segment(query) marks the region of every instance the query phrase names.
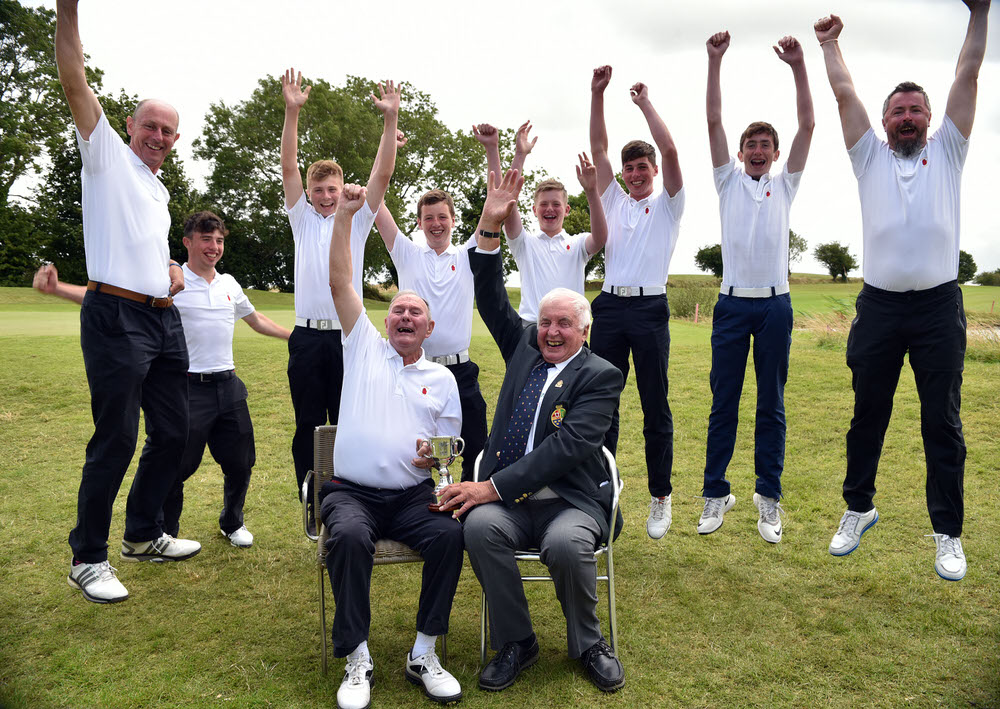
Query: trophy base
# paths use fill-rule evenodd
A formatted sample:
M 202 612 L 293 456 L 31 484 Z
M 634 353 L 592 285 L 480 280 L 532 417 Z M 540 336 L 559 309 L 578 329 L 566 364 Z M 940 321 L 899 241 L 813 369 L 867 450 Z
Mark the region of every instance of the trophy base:
M 440 503 L 432 503 L 428 505 L 428 510 L 432 512 L 451 514 L 451 510 L 442 510 Z

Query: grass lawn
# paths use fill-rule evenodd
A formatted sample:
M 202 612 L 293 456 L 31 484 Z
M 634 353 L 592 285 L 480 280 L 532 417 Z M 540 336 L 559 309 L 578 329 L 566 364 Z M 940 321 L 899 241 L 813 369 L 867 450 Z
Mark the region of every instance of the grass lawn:
M 673 528 L 657 543 L 644 534 L 647 505 L 639 404 L 633 377 L 623 393 L 619 462 L 626 480 L 623 507 L 627 524 L 616 548 L 620 644 L 628 685 L 616 695 L 601 695 L 565 656 L 565 625 L 550 585 L 530 585 L 528 591 L 542 657 L 513 687 L 496 695 L 476 689 L 480 587 L 467 563 L 451 615 L 448 667 L 465 686 L 464 706 L 905 707 L 1000 706 L 1000 506 L 995 486 L 1000 470 L 1000 365 L 970 358 L 964 375 L 963 420 L 967 444 L 965 545 L 970 570 L 962 583 L 943 582 L 933 571 L 934 548 L 925 503 L 919 409 L 911 373 L 903 372 L 880 467 L 878 506 L 882 518 L 847 559 L 830 557 L 826 548 L 843 511 L 844 441 L 853 402 L 842 339 L 796 330 L 786 396 L 788 435 L 784 481 L 785 535 L 779 546 L 759 538 L 752 501 L 754 388 L 751 364 L 741 408 L 742 424 L 729 474 L 738 502 L 719 531 L 703 538 L 696 533 L 710 396 L 710 323 L 672 322 L 670 402 L 675 422 Z M 201 555 L 180 564 L 130 564 L 119 559 L 127 487 L 136 461 L 116 502 L 108 556 L 132 595 L 127 602 L 106 607 L 88 603 L 66 584 L 70 553 L 66 540 L 73 521 L 84 450 L 92 430 L 75 307 L 22 289 L 0 289 L 0 624 L 0 706 L 10 709 L 43 707 L 330 707 L 341 677 L 340 663 L 320 675 L 315 549 L 302 535 L 289 450 L 293 427 L 284 344 L 237 326 L 235 350 L 240 375 L 249 387 L 258 458 L 246 506 L 247 525 L 256 536 L 253 549 L 235 550 L 217 531 L 222 475 L 209 456 L 188 485 L 181 533 L 204 543 Z M 376 568 L 372 578 L 373 622 L 370 641 L 376 664 L 375 707 L 431 706 L 402 676 L 402 659 L 412 640 L 421 569 L 408 565 Z M 502 382 L 503 364 L 478 317 L 471 346 L 490 410 Z M 796 313 L 830 310 L 826 295 L 849 300 L 860 284 L 792 286 Z M 291 295 L 252 293 L 261 311 L 284 325 L 292 324 Z M 966 307 L 987 313 L 1000 288 L 967 288 Z M 381 326 L 384 307 L 369 302 L 370 317 Z

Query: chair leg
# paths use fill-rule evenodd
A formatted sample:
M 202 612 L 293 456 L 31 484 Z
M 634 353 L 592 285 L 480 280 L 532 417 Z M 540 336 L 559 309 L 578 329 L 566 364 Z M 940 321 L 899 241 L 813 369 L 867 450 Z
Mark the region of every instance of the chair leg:
M 322 564 L 318 564 L 319 593 L 321 624 L 321 670 L 323 675 L 327 674 L 328 653 L 327 648 L 327 627 L 325 609 L 325 593 L 324 584 L 325 569 Z
M 441 646 L 442 650 L 441 655 L 441 660 L 442 664 L 447 663 L 447 634 L 443 634 L 441 637 Z
M 608 580 L 608 594 L 609 620 L 611 639 L 611 647 L 616 656 L 618 656 L 618 635 L 616 615 L 615 583 L 614 576 L 613 551 L 610 543 L 606 556 L 606 564 Z
M 484 669 L 486 665 L 486 636 L 487 616 L 488 610 L 485 592 L 482 592 L 481 611 L 481 625 L 480 648 L 480 670 Z

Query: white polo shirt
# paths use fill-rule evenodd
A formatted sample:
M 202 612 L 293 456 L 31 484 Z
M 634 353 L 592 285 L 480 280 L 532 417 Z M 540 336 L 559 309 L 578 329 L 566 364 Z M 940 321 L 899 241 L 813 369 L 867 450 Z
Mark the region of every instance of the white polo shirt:
M 739 288 L 755 288 L 787 285 L 788 268 L 789 212 L 803 173 L 789 173 L 786 164 L 776 179 L 764 174 L 759 181 L 749 177 L 732 157 L 729 163 L 714 169 L 714 179 L 720 202 L 720 213 L 722 229 L 723 285 Z
M 474 281 L 469 262 L 469 248 L 475 246 L 475 240 L 471 239 L 458 248 L 452 243 L 439 256 L 431 247 L 418 245 L 398 231 L 390 255 L 397 270 L 400 290 L 413 290 L 428 302 L 435 325 L 433 333 L 425 340 L 423 347 L 426 355 L 432 357 L 459 353 L 470 348 L 473 315 Z
M 349 335 L 343 339 L 344 357 L 344 380 L 339 412 L 339 422 L 334 454 L 336 476 L 367 487 L 390 489 L 403 489 L 418 484 L 429 476 L 429 472 L 412 466 L 411 460 L 416 456 L 416 439 L 437 435 L 459 435 L 462 421 L 461 407 L 455 377 L 443 366 L 429 361 L 422 355 L 415 363 L 404 366 L 401 357 L 375 328 L 363 311 Z
M 669 263 L 678 238 L 679 222 L 685 203 L 683 187 L 672 199 L 665 191 L 656 196 L 637 201 L 627 194 L 616 180 L 612 181 L 601 197 L 607 221 L 608 237 L 605 249 L 605 283 L 611 286 L 625 286 L 662 287 L 666 284 Z
M 946 114 L 942 124 L 919 153 L 911 159 L 901 158 L 870 129 L 848 152 L 858 181 L 863 223 L 863 259 L 864 281 L 873 286 L 895 292 L 928 289 L 957 278 L 960 230 L 960 192 L 962 171 L 968 150 L 968 142 Z
M 507 238 L 507 243 L 516 262 L 521 279 L 521 299 L 518 312 L 523 320 L 537 322 L 539 303 L 542 297 L 554 288 L 563 287 L 583 294 L 586 265 L 590 258 L 585 247 L 589 232 L 571 236 L 564 230 L 551 238 L 543 232 L 531 235 L 523 229 L 517 238 Z
M 329 269 L 330 247 L 335 216 L 322 217 L 302 194 L 293 207 L 287 210 L 293 236 L 295 249 L 294 284 L 296 317 L 312 319 L 338 319 L 329 284 Z M 363 271 L 364 247 L 374 222 L 375 215 L 366 201 L 352 218 L 350 244 L 352 259 L 352 284 L 358 295 L 363 297 Z
M 232 347 L 235 322 L 253 313 L 255 309 L 235 279 L 230 275 L 217 272 L 212 281 L 208 282 L 184 264 L 183 268 L 185 288 L 174 296 L 174 303 L 180 312 L 189 356 L 189 372 L 202 373 L 228 371 L 235 368 Z
M 84 140 L 77 129 L 76 135 L 82 161 L 82 211 L 87 271 L 89 280 L 110 284 L 146 295 L 160 297 L 168 295 L 170 284 L 168 271 L 169 251 L 167 237 L 170 225 L 168 207 L 169 193 L 160 180 L 127 145 L 111 126 L 103 112 L 89 140 Z

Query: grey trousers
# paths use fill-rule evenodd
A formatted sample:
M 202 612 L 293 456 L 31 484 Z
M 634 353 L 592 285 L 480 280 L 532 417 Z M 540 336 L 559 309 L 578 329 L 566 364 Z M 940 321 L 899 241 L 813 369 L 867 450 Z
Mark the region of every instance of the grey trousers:
M 523 586 L 513 554 L 515 550 L 539 549 L 542 562 L 548 567 L 567 623 L 567 644 L 569 657 L 576 658 L 603 638 L 596 610 L 596 564 L 593 554 L 600 538 L 600 527 L 591 516 L 561 499 L 530 501 L 509 508 L 498 502 L 477 506 L 468 512 L 464 528 L 465 544 L 475 573 L 485 593 L 488 604 L 491 648 L 498 650 L 508 643 L 527 639 L 533 631 Z

